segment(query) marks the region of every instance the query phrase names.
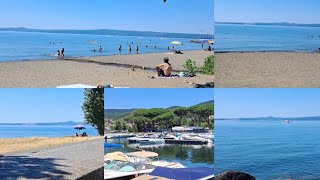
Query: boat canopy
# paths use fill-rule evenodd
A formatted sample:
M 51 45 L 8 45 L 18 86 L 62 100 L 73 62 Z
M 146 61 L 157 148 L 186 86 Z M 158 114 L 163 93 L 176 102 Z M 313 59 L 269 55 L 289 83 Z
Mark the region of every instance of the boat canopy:
M 139 151 L 137 152 L 127 153 L 128 156 L 133 156 L 137 157 L 148 158 L 157 157 L 158 155 L 157 153 L 148 151 Z
M 150 175 L 163 177 L 166 178 L 178 180 L 185 180 L 204 179 L 213 179 L 214 177 L 214 168 L 201 167 L 193 168 L 175 168 L 177 169 L 162 167 L 156 167 L 151 173 Z
M 106 154 L 104 158 L 107 159 L 112 160 L 123 161 L 127 161 L 127 159 L 125 155 L 123 154 L 125 153 L 119 152 L 118 151 L 116 152 Z

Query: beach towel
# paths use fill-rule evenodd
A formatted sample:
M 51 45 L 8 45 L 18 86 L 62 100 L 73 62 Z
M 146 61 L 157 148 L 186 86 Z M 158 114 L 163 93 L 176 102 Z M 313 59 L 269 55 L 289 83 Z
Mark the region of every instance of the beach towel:
M 96 88 L 96 86 L 87 85 L 83 84 L 69 84 L 71 85 L 67 85 L 57 86 L 57 88 Z

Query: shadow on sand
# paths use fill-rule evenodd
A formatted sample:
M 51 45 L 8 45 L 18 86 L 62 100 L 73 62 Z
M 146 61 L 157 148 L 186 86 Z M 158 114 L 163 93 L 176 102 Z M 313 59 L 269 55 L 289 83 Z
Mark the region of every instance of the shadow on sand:
M 64 166 L 57 164 L 54 163 L 55 160 L 60 160 L 62 159 L 46 158 L 37 158 L 25 156 L 4 156 L 0 155 L 0 177 L 6 177 L 3 179 L 16 179 L 20 178 L 33 179 L 47 178 L 54 179 L 63 179 L 64 175 L 69 175 L 71 174 L 62 170 L 59 170 L 59 167 L 64 167 Z

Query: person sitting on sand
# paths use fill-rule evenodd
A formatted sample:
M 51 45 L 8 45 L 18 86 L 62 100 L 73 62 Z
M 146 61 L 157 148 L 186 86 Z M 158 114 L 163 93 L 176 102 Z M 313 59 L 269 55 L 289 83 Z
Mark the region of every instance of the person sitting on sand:
M 156 67 L 157 72 L 158 76 L 163 77 L 167 77 L 171 76 L 172 70 L 172 66 L 169 62 L 169 58 L 167 57 L 163 59 L 164 61 L 164 63 L 157 66 Z
M 213 50 L 210 45 L 208 48 L 208 51 L 212 51 Z
M 80 136 L 84 137 L 88 137 L 87 133 L 86 132 L 82 132 L 84 133 Z
M 75 135 L 77 138 L 79 136 L 77 132 Z

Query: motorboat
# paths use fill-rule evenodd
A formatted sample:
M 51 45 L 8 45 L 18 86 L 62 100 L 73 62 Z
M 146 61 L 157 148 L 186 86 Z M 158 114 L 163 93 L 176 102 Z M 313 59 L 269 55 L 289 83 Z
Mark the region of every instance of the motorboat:
M 104 179 L 133 179 L 136 175 L 147 174 L 151 173 L 156 167 L 179 168 L 184 168 L 184 166 L 178 162 L 174 162 L 160 161 L 157 153 L 152 152 L 148 151 L 136 151 L 138 152 L 126 153 L 118 152 L 110 153 L 105 156 L 104 171 Z

